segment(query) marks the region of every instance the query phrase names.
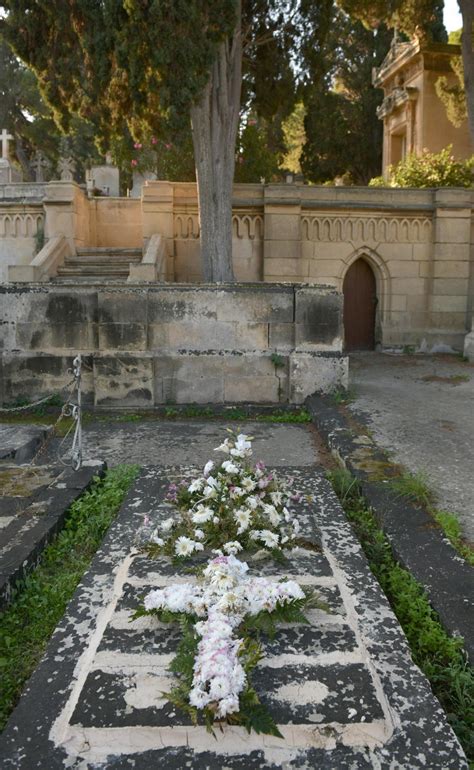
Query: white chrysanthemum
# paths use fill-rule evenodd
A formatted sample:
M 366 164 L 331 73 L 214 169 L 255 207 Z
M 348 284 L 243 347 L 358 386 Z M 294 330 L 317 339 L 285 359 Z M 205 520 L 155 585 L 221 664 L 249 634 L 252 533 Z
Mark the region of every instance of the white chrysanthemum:
M 190 493 L 199 492 L 201 491 L 205 483 L 203 479 L 199 478 L 194 480 L 193 480 L 189 486 L 188 485 L 188 490 Z
M 251 512 L 245 508 L 241 508 L 234 512 L 234 517 L 238 525 L 238 534 L 242 534 L 243 532 L 247 530 L 250 524 L 251 516 Z
M 274 533 L 269 530 L 260 530 L 258 539 L 268 548 L 273 548 L 278 547 L 279 539 L 278 534 Z
M 239 541 L 229 541 L 223 545 L 223 549 L 225 553 L 233 555 L 243 550 L 243 548 Z
M 203 506 L 201 503 L 194 512 L 193 510 L 191 518 L 194 524 L 201 524 L 207 522 L 213 517 L 214 513 L 213 509 L 208 506 Z
M 270 497 L 273 504 L 277 506 L 282 504 L 283 500 L 283 495 L 281 491 L 275 491 L 270 493 Z
M 239 473 L 239 469 L 237 465 L 236 465 L 231 461 L 229 460 L 225 460 L 222 464 L 221 468 L 229 475 L 234 475 Z
M 243 495 L 244 494 L 244 490 L 240 487 L 238 486 L 234 486 L 236 487 L 231 488 L 229 494 L 231 499 L 235 499 Z
M 174 517 L 170 517 L 160 523 L 160 527 L 163 532 L 167 532 L 171 530 L 175 524 L 176 523 Z
M 201 529 L 197 529 L 195 530 L 194 531 L 194 536 L 196 540 L 200 540 L 204 539 L 205 535 L 205 534 Z
M 242 479 L 240 483 L 243 489 L 247 492 L 251 492 L 255 489 L 256 485 L 255 481 L 249 477 L 246 477 Z
M 193 553 L 195 544 L 193 540 L 185 536 L 179 536 L 175 543 L 175 552 L 177 556 L 188 556 Z
M 249 509 L 254 510 L 259 506 L 261 502 L 259 498 L 256 496 L 250 496 L 246 498 L 246 505 Z

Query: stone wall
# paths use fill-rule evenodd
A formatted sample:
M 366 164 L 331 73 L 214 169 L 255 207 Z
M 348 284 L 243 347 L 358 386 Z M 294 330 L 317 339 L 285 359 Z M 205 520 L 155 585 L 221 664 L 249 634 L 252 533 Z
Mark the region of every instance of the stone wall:
M 44 227 L 45 216 L 42 201 L 45 189 L 45 184 L 21 184 L 0 185 L 0 283 L 8 281 L 8 266 L 12 264 L 25 265 L 29 264 L 35 254 L 37 243 L 36 236 L 38 231 L 42 231 Z
M 347 383 L 347 360 L 342 354 L 342 302 L 340 294 L 325 286 L 261 285 L 242 284 L 213 286 L 167 285 L 127 287 L 120 285 L 67 287 L 29 284 L 23 287 L 8 285 L 1 288 L 2 402 L 8 403 L 19 397 L 37 398 L 56 391 L 71 380 L 67 370 L 77 352 L 84 354 L 84 391 L 86 403 L 107 407 L 148 407 L 169 403 L 299 403 L 316 390 L 328 391 Z
M 391 189 L 270 184 L 266 185 L 239 184 L 234 187 L 233 210 L 233 254 L 236 279 L 242 282 L 324 283 L 342 292 L 347 271 L 357 259 L 363 258 L 373 270 L 377 288 L 376 342 L 385 346 L 400 345 L 424 346 L 428 349 L 441 343 L 462 350 L 465 335 L 471 328 L 474 286 L 474 192 L 466 189 Z M 88 199 L 76 184 L 68 182 L 51 182 L 46 187 L 42 206 L 35 202 L 37 217 L 44 216 L 46 237 L 51 238 L 64 232 L 72 248 L 86 246 L 145 247 L 153 235 L 160 234 L 166 247 L 168 281 L 195 283 L 201 281 L 198 207 L 196 185 L 191 183 L 148 182 L 140 199 Z M 10 264 L 23 264 L 31 258 L 32 240 L 22 236 L 18 251 L 0 232 L 0 254 L 11 254 Z M 7 202 L 0 202 L 0 216 L 12 221 Z M 26 208 L 23 215 L 25 223 L 30 213 Z

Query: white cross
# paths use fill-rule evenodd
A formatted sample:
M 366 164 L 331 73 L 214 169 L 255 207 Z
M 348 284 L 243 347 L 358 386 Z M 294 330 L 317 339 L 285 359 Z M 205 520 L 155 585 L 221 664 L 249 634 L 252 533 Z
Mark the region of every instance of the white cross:
M 8 160 L 9 156 L 8 150 L 9 140 L 13 140 L 14 137 L 10 134 L 8 132 L 4 127 L 0 135 L 0 141 L 2 145 L 2 158 Z

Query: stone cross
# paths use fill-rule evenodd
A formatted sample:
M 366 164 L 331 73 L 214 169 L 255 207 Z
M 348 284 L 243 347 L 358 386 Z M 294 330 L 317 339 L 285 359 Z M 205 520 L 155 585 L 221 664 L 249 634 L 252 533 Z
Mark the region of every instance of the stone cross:
M 47 167 L 48 163 L 42 152 L 38 151 L 35 156 L 35 158 L 32 165 L 35 170 L 36 181 L 37 183 L 45 181 L 44 176 L 44 171 Z
M 14 138 L 4 127 L 0 135 L 0 140 L 2 147 L 2 158 L 8 160 L 9 156 L 9 141 Z
M 72 157 L 60 157 L 58 164 L 58 168 L 60 175 L 60 179 L 63 181 L 73 181 L 76 164 Z

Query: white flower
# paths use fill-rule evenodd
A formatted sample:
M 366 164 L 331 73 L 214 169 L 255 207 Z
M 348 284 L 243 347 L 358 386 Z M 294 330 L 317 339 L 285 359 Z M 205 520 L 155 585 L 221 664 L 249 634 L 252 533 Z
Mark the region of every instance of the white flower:
M 281 491 L 275 491 L 270 493 L 270 497 L 274 505 L 281 505 L 281 504 L 283 500 L 283 495 Z
M 251 509 L 251 510 L 255 510 L 260 504 L 260 502 L 261 502 L 259 498 L 255 496 L 251 496 L 247 497 L 246 502 L 247 507 Z
M 232 461 L 228 460 L 227 460 L 222 463 L 222 469 L 229 475 L 234 475 L 238 473 L 239 473 L 239 469 Z
M 204 487 L 203 494 L 206 499 L 213 498 L 217 497 L 217 492 L 220 485 L 218 481 L 212 476 L 208 476 L 206 480 L 206 486 Z
M 254 490 L 256 486 L 256 482 L 254 481 L 249 477 L 246 477 L 240 481 L 242 487 L 245 491 L 250 492 Z
M 198 524 L 204 523 L 208 521 L 213 517 L 214 513 L 212 509 L 208 506 L 203 506 L 201 503 L 197 508 L 192 514 L 191 518 L 192 518 L 193 523 Z
M 229 439 L 227 438 L 222 444 L 214 449 L 214 451 L 220 451 L 229 454 L 231 447 L 231 443 Z
M 163 532 L 167 532 L 171 530 L 175 524 L 175 518 L 171 517 L 161 522 L 160 527 Z
M 223 545 L 223 550 L 228 554 L 234 555 L 239 552 L 243 550 L 243 548 L 239 541 L 229 541 Z
M 204 477 L 207 477 L 210 473 L 214 466 L 214 462 L 210 460 L 210 461 L 207 462 L 204 468 L 203 473 Z
M 241 508 L 234 512 L 234 517 L 239 526 L 238 530 L 238 534 L 243 533 L 249 527 L 251 515 L 250 511 L 244 508 Z
M 234 447 L 230 449 L 230 454 L 235 457 L 243 458 L 252 454 L 251 446 L 251 442 L 249 439 L 249 437 L 244 434 L 239 434 L 234 444 Z
M 196 529 L 194 532 L 194 536 L 197 540 L 201 540 L 204 539 L 205 535 L 205 533 L 200 529 Z
M 204 480 L 202 479 L 195 479 L 188 487 L 188 491 L 191 493 L 198 492 L 202 490 L 204 484 Z
M 216 525 L 220 522 L 220 518 L 218 516 L 214 516 L 212 520 L 214 525 Z
M 179 556 L 187 556 L 193 553 L 195 543 L 189 538 L 185 536 L 181 536 L 176 539 L 175 545 L 175 553 Z
M 279 539 L 279 534 L 273 533 L 269 530 L 260 530 L 258 539 L 263 542 L 265 546 L 269 548 L 273 548 L 278 547 Z
M 233 499 L 237 498 L 243 495 L 244 493 L 243 489 L 238 486 L 236 486 L 230 489 L 230 498 Z

